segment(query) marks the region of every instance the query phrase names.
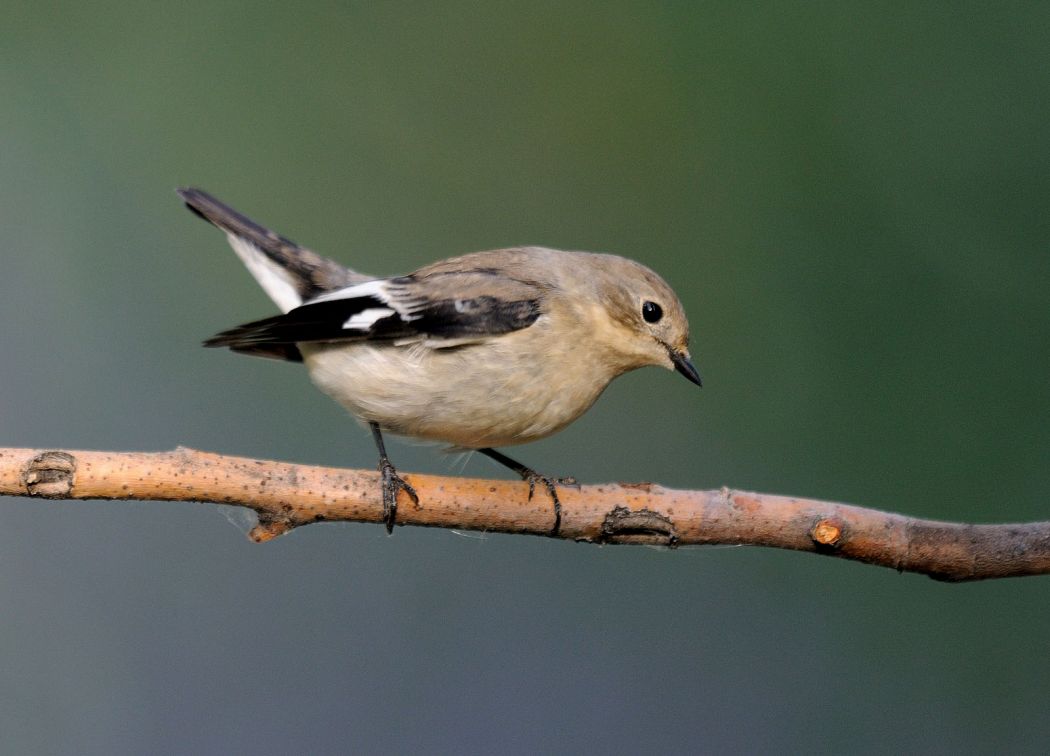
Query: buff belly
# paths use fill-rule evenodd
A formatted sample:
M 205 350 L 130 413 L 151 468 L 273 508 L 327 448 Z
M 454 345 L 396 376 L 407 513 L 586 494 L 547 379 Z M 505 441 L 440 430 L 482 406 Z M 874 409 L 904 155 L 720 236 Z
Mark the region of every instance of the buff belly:
M 375 423 L 393 433 L 469 448 L 495 447 L 519 444 L 543 438 L 563 428 L 587 410 L 614 376 L 580 354 L 547 355 L 545 359 L 526 362 L 519 355 L 536 353 L 521 349 L 513 334 L 493 342 L 434 350 L 419 344 L 401 347 L 363 344 L 300 344 L 305 364 L 316 385 L 361 420 Z M 586 371 L 586 380 L 560 381 L 564 370 Z M 566 385 L 578 387 L 567 390 L 557 388 Z

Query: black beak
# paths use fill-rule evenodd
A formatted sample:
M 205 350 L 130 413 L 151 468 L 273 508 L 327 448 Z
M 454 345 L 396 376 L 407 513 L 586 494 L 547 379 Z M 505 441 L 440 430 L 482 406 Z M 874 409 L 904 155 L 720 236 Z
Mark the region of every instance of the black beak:
M 669 348 L 669 354 L 676 370 L 689 380 L 702 388 L 702 381 L 699 373 L 686 352 Z

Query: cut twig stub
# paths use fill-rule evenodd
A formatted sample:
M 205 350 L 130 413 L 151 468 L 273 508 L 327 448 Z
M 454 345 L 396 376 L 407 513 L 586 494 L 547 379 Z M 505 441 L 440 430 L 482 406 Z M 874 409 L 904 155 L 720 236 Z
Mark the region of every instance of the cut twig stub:
M 825 518 L 818 521 L 811 530 L 811 537 L 818 546 L 827 547 L 836 547 L 843 537 L 844 525 L 835 519 Z

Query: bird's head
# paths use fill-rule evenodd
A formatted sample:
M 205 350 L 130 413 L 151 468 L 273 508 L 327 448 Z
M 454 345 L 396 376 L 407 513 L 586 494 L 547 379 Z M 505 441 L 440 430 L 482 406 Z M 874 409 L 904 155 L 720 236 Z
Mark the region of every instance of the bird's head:
M 613 255 L 595 255 L 593 290 L 596 294 L 595 335 L 619 361 L 619 365 L 624 371 L 648 365 L 656 365 L 676 370 L 693 383 L 702 386 L 700 375 L 692 363 L 688 349 L 689 339 L 689 325 L 679 298 L 665 281 L 653 271 L 637 262 Z

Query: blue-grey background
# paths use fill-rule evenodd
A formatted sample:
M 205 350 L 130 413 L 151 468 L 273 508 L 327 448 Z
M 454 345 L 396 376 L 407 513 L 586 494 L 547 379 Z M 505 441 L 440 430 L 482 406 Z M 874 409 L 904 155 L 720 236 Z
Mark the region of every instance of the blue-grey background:
M 216 232 L 181 208 L 173 188 L 198 184 L 294 239 L 370 273 L 397 274 L 449 254 L 523 243 L 624 253 L 660 270 L 683 296 L 705 389 L 653 368 L 619 379 L 585 418 L 557 437 L 515 451 L 529 465 L 589 482 L 648 479 L 683 488 L 729 486 L 826 498 L 951 520 L 1016 521 L 1050 518 L 1050 306 L 1050 6 L 1038 3 L 315 3 L 46 3 L 7 0 L 0 38 L 0 446 L 157 450 L 179 446 L 310 463 L 372 467 L 370 437 L 310 385 L 301 368 L 200 349 L 202 337 L 274 310 Z M 376 525 L 315 525 L 259 547 L 212 505 L 5 501 L 0 508 L 0 742 L 9 753 L 663 752 L 1045 752 L 1050 742 L 1050 577 L 954 586 L 834 559 L 745 548 L 664 551 L 400 528 L 391 539 Z M 459 462 L 428 447 L 393 442 L 392 455 L 403 471 L 502 476 L 486 459 Z

